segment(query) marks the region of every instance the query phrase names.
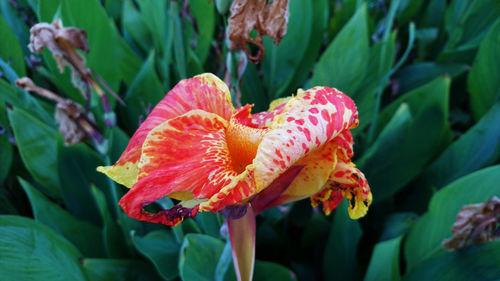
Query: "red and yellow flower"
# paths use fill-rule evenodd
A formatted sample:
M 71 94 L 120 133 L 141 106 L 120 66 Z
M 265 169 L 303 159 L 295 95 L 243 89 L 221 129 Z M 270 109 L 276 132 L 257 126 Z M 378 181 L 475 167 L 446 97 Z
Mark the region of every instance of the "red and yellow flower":
M 313 207 L 321 204 L 328 215 L 344 197 L 349 200 L 349 215 L 354 219 L 364 216 L 373 198 L 364 175 L 351 163 L 353 139 L 350 130 L 358 125 L 358 117 L 355 105 L 351 99 L 334 88 L 316 87 L 305 91 L 299 90 L 296 96 L 273 102 L 269 111 L 251 115 L 251 104 L 235 109 L 232 105 L 229 90 L 223 82 L 211 73 L 180 81 L 154 109 L 132 137 L 128 146 L 115 165 L 97 168 L 117 182 L 131 188 L 119 203 L 128 215 L 139 220 L 175 226 L 187 217 L 192 217 L 202 211 L 223 212 L 251 204 L 256 213 L 270 207 L 310 197 Z M 165 196 L 180 201 L 173 208 L 153 214 L 144 210 L 145 206 Z

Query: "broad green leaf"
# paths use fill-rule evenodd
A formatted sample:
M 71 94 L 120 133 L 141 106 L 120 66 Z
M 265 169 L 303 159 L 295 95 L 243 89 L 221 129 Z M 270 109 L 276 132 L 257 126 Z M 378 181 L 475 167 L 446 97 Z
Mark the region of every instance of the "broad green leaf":
M 185 281 L 198 281 L 213 280 L 215 276 L 215 272 L 217 265 L 217 263 L 223 251 L 224 246 L 223 242 L 208 235 L 196 234 L 187 234 L 184 239 L 180 252 L 179 267 L 180 278 Z
M 496 163 L 500 157 L 500 127 L 498 123 L 500 119 L 500 102 L 497 102 L 481 120 L 447 148 L 426 170 L 421 177 L 425 184 L 434 187 L 440 188 L 453 181 L 459 178 L 486 166 Z
M 361 88 L 370 57 L 369 43 L 368 38 L 367 15 L 366 5 L 363 4 L 335 38 L 323 54 L 316 66 L 312 78 L 312 84 L 326 86 L 334 87 L 347 94 L 351 95 Z
M 189 1 L 189 8 L 192 15 L 196 21 L 198 29 L 199 29 L 196 35 L 196 44 L 194 47 L 194 51 L 196 55 L 199 60 L 202 66 L 206 60 L 208 56 L 212 41 L 215 28 L 215 10 L 213 1 Z
M 274 263 L 270 262 L 256 260 L 253 280 L 266 281 L 297 281 L 296 275 L 289 269 L 279 264 Z
M 380 237 L 380 241 L 383 241 L 395 238 L 396 237 L 404 235 L 409 231 L 417 219 L 418 215 L 414 213 L 410 212 L 397 212 L 391 214 L 386 217 L 384 224 L 383 231 Z
M 265 55 L 262 62 L 263 79 L 270 97 L 278 97 L 284 94 L 288 95 L 292 93 L 284 93 L 294 77 L 296 72 L 308 72 L 309 70 L 299 68 L 299 65 L 305 55 L 314 55 L 305 53 L 311 42 L 317 41 L 321 42 L 322 38 L 321 36 L 314 38 L 311 33 L 313 25 L 313 20 L 321 17 L 313 13 L 313 1 L 292 0 L 289 4 L 290 15 L 286 33 L 279 45 L 274 45 L 273 40 L 264 36 L 264 41 Z
M 496 241 L 488 242 L 451 252 L 447 252 L 428 259 L 417 266 L 407 274 L 403 280 L 408 281 L 432 280 L 437 278 L 441 281 L 470 280 L 497 280 L 500 275 L 500 254 L 500 241 Z
M 171 2 L 169 12 L 171 19 L 172 17 L 173 31 L 173 45 L 174 63 L 174 68 L 179 79 L 183 79 L 187 78 L 187 73 L 186 64 L 187 66 L 186 57 L 186 48 L 184 45 L 184 38 L 182 29 L 182 25 L 180 15 L 179 17 L 180 9 L 178 2 Z
M 127 257 L 129 249 L 125 243 L 123 234 L 117 223 L 113 218 L 109 209 L 104 193 L 100 189 L 93 185 L 92 185 L 90 189 L 94 197 L 104 225 L 103 230 L 103 235 L 104 245 L 108 256 L 115 258 Z
M 98 209 L 90 189 L 92 182 L 101 186 L 106 186 L 107 179 L 101 174 L 96 171 L 96 167 L 103 164 L 98 154 L 82 143 L 69 146 L 59 145 L 57 154 L 58 158 L 58 173 L 61 186 L 62 197 L 68 210 L 75 216 L 101 226 L 101 222 Z
M 395 76 L 395 80 L 397 80 L 399 88 L 399 92 L 404 93 L 419 87 L 429 82 L 442 75 L 446 75 L 453 78 L 461 74 L 468 69 L 467 65 L 450 63 L 451 64 L 439 64 L 432 62 L 425 62 L 423 63 L 418 63 L 412 64 L 404 68 L 397 72 Z
M 445 16 L 445 28 L 448 34 L 448 41 L 445 47 L 444 53 L 451 53 L 455 51 L 465 50 L 473 48 L 477 46 L 500 15 L 500 2 L 493 0 L 471 1 L 453 0 L 447 8 Z
M 468 77 L 468 88 L 470 95 L 470 101 L 472 113 L 476 120 L 480 119 L 500 96 L 500 80 L 498 76 L 500 72 L 500 20 L 497 20 L 484 39 L 481 43 L 478 53 Z
M 425 260 L 439 253 L 445 252 L 440 243 L 445 239 L 452 236 L 451 229 L 457 214 L 461 208 L 465 205 L 483 202 L 500 193 L 500 166 L 496 165 L 470 174 L 457 180 L 435 193 L 430 203 L 428 212 L 419 219 L 411 230 L 406 240 L 404 249 L 408 272 L 412 270 Z
M 200 225 L 203 230 L 205 234 L 208 234 L 216 238 L 218 238 L 221 236 L 220 233 L 221 224 L 222 220 L 217 213 L 205 212 L 203 212 L 198 214 L 195 218 L 196 222 Z
M 447 119 L 448 115 L 449 78 L 441 77 L 429 83 L 404 95 L 383 110 L 380 115 L 380 124 L 387 124 L 385 128 L 374 143 L 357 163 L 366 176 L 374 194 L 374 200 L 379 201 L 384 199 L 391 195 L 418 175 L 429 161 L 435 157 L 451 139 L 451 133 Z M 402 114 L 402 105 L 407 103 L 407 113 Z M 388 121 L 392 114 L 392 121 Z
M 252 110 L 252 112 L 260 112 L 268 109 L 269 104 L 270 100 L 266 93 L 263 85 L 262 80 L 259 76 L 257 71 L 256 66 L 250 63 L 247 66 L 243 75 L 241 84 L 240 89 L 242 93 L 241 100 L 242 104 L 253 104 L 256 106 Z
M 141 19 L 149 29 L 154 46 L 155 51 L 161 56 L 163 51 L 165 48 L 166 23 L 167 13 L 167 4 L 165 1 L 145 0 L 138 0 L 137 2 L 141 12 Z
M 109 145 L 109 150 L 108 154 L 112 163 L 115 163 L 119 158 L 126 148 L 128 144 L 130 139 L 120 128 L 116 127 L 115 127 L 110 130 Z
M 18 76 L 23 77 L 26 75 L 26 71 L 24 63 L 24 56 L 20 45 L 18 39 L 11 28 L 7 23 L 1 15 L 0 18 L 0 38 L 3 38 L 0 41 L 0 58 L 12 65 L 12 67 L 18 75 Z M 6 0 L 1 3 L 6 3 Z
M 214 281 L 222 281 L 230 279 L 231 280 L 235 280 L 236 278 L 236 273 L 230 269 L 234 269 L 233 265 L 232 250 L 231 244 L 229 239 L 227 239 L 225 246 L 217 264 L 215 272 Z
M 144 120 L 149 112 L 165 95 L 165 91 L 156 73 L 154 65 L 155 54 L 151 52 L 147 59 L 144 63 L 134 80 L 129 87 L 124 100 L 127 106 L 123 108 L 120 108 L 121 116 L 124 122 L 123 126 L 132 132 L 136 130 L 139 125 L 140 119 Z
M 135 6 L 132 0 L 125 0 L 123 4 L 122 28 L 125 38 L 135 45 L 139 46 L 142 51 L 147 53 L 148 49 L 152 44 L 152 35 L 146 22 L 143 13 L 142 15 Z
M 179 270 L 178 266 L 180 245 L 176 241 L 175 237 L 171 232 L 164 230 L 159 230 L 148 233 L 145 237 L 133 236 L 133 242 L 138 251 L 151 261 L 160 275 L 162 276 L 164 280 L 171 280 L 176 278 L 179 274 Z
M 346 200 L 343 200 L 337 208 L 334 215 L 333 222 L 327 242 L 324 249 L 323 272 L 323 276 L 325 280 L 354 280 L 358 278 L 360 273 L 356 255 L 358 247 L 358 244 L 362 234 L 362 230 L 358 222 L 358 221 L 350 219 L 348 213 L 348 204 Z
M 370 124 L 375 108 L 375 93 L 378 87 L 384 88 L 386 85 L 379 85 L 383 83 L 383 79 L 390 71 L 393 65 L 395 56 L 396 34 L 394 31 L 385 41 L 383 39 L 370 48 L 370 57 L 366 72 L 362 80 L 362 87 L 356 93 L 349 93 L 355 101 L 358 109 L 360 124 L 353 133 L 356 134 L 362 131 L 364 127 Z
M 89 259 L 85 258 L 82 266 L 86 273 L 90 281 L 138 281 L 161 280 L 154 271 L 154 269 L 151 265 L 139 260 L 119 259 Z
M 19 182 L 28 196 L 35 220 L 40 222 L 48 226 L 63 236 L 75 245 L 85 256 L 92 257 L 104 257 L 102 239 L 100 231 L 96 226 L 84 221 L 79 220 L 55 203 L 52 202 L 27 182 L 21 178 L 19 178 Z
M 99 0 L 72 1 L 70 0 L 63 0 L 61 9 L 63 24 L 66 26 L 74 26 L 81 29 L 84 29 L 87 33 L 89 53 L 85 55 L 86 59 L 86 66 L 93 70 L 101 76 L 114 91 L 118 90 L 119 83 L 121 79 L 120 70 L 117 66 L 120 59 L 118 51 L 120 47 L 120 38 L 116 29 L 107 15 Z
M 297 67 L 297 70 L 289 82 L 288 89 L 284 88 L 280 88 L 276 94 L 280 93 L 279 96 L 287 95 L 295 93 L 298 87 L 301 86 L 307 88 L 304 82 L 309 75 L 313 67 L 317 60 L 322 43 L 322 40 L 309 40 L 309 43 L 301 62 Z M 328 18 L 328 1 L 322 0 L 311 1 L 313 14 L 314 15 L 311 28 L 311 33 L 310 38 L 323 38 L 326 30 Z
M 80 252 L 69 242 L 48 227 L 40 223 L 24 217 L 7 215 L 0 215 L 0 252 L 0 266 L 1 278 L 6 281 L 27 280 L 42 280 L 65 281 L 69 280 L 82 281 L 87 280 L 80 265 L 79 260 L 82 256 Z
M 0 184 L 4 182 L 4 181 L 8 175 L 12 163 L 13 155 L 13 150 L 12 145 L 9 141 L 9 138 L 7 134 L 1 134 L 0 137 L 0 157 L 2 164 L 0 167 Z M 6 130 L 3 124 L 0 125 Z
M 363 281 L 374 281 L 379 280 L 384 281 L 389 280 L 396 281 L 400 280 L 399 255 L 402 236 L 389 240 L 381 242 L 375 245 L 365 277 Z
M 58 131 L 48 126 L 26 112 L 16 107 L 14 110 L 9 110 L 8 114 L 17 144 L 21 158 L 26 168 L 37 182 L 43 186 L 45 192 L 53 197 L 60 198 L 61 194 L 60 182 L 57 171 L 58 161 L 58 145 L 62 143 L 62 139 Z
M 7 117 L 7 109 L 5 103 L 0 101 L 0 157 L 2 164 L 0 167 L 0 184 L 2 184 L 8 175 L 12 163 L 13 157 L 13 147 L 9 140 L 9 133 L 8 129 L 9 125 Z

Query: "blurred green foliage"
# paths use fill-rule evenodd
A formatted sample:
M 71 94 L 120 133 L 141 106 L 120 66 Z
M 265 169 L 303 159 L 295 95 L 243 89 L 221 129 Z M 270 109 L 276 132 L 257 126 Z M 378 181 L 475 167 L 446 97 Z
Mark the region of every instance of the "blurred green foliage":
M 293 94 L 297 89 L 319 85 L 335 87 L 352 97 L 358 106 L 361 125 L 354 131 L 357 162 L 371 185 L 374 201 L 366 217 L 356 221 L 349 220 L 344 203 L 328 218 L 305 201 L 267 211 L 258 217 L 255 280 L 491 280 L 500 278 L 500 245 L 498 240 L 448 253 L 441 246 L 441 240 L 451 236 L 451 228 L 458 211 L 463 205 L 485 201 L 500 192 L 500 2 L 496 0 L 404 0 L 392 1 L 316 0 L 312 1 L 290 0 L 289 30 L 278 47 L 265 37 L 265 57 L 258 65 L 248 64 L 242 76 L 229 68 L 230 77 L 240 79 L 241 103 L 253 103 L 255 112 L 265 110 L 272 99 Z M 0 280 L 236 280 L 223 216 L 206 212 L 173 228 L 136 221 L 126 216 L 116 203 L 127 190 L 94 171 L 95 167 L 115 162 L 127 144 L 129 137 L 149 111 L 179 80 L 205 71 L 224 77 L 228 58 L 238 58 L 239 54 L 228 50 L 225 38 L 229 1 L 85 0 L 4 0 L 0 7 Z M 69 69 L 61 74 L 49 51 L 33 56 L 28 49 L 30 26 L 38 22 L 49 22 L 60 17 L 64 25 L 83 29 L 87 32 L 90 52 L 85 55 L 87 66 L 103 77 L 107 84 L 125 100 L 126 106 L 119 105 L 109 96 L 118 119 L 118 127 L 105 127 L 97 95 L 93 92 L 90 108 L 106 141 L 102 150 L 90 142 L 66 146 L 54 120 L 55 104 L 16 88 L 14 80 L 27 75 L 39 85 L 85 106 L 85 99 L 72 84 Z M 173 203 L 166 198 L 156 207 L 167 208 Z

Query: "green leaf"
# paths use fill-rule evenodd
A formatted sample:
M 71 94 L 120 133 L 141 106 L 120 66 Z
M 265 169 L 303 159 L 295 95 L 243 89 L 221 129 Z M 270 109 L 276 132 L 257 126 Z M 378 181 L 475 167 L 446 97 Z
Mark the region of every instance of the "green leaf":
M 131 41 L 135 44 L 140 47 L 143 52 L 147 52 L 147 51 L 152 44 L 152 36 L 148 26 L 145 21 L 145 17 L 141 14 L 135 6 L 132 0 L 125 0 L 123 4 L 122 29 L 124 33 L 125 38 Z
M 480 119 L 500 96 L 500 80 L 498 77 L 498 73 L 500 73 L 500 21 L 498 19 L 481 43 L 478 53 L 468 77 L 468 89 L 470 93 L 470 100 L 472 113 L 476 120 Z
M 266 281 L 297 281 L 296 275 L 289 269 L 279 264 L 274 263 L 270 262 L 262 261 L 257 260 L 255 266 L 254 275 L 253 280 Z
M 366 176 L 374 194 L 374 200 L 379 201 L 391 195 L 418 175 L 424 168 L 444 147 L 451 140 L 451 131 L 447 120 L 448 112 L 449 78 L 441 77 L 429 83 L 402 96 L 381 112 L 379 119 L 381 124 L 388 124 L 371 147 L 366 151 L 361 159 L 357 161 L 360 168 Z M 407 109 L 402 109 L 401 104 L 407 104 Z M 393 120 L 388 122 L 391 115 Z
M 441 254 L 426 260 L 417 266 L 406 275 L 404 281 L 421 280 L 432 280 L 439 276 L 439 281 L 472 280 L 497 280 L 500 275 L 500 255 L 497 254 L 500 252 L 500 241 L 492 241 L 469 247 L 455 251 Z
M 58 158 L 58 173 L 61 186 L 62 197 L 68 210 L 75 216 L 93 223 L 97 225 L 101 225 L 100 215 L 90 189 L 91 184 L 94 183 L 100 186 L 106 186 L 107 178 L 96 171 L 96 167 L 102 165 L 103 163 L 98 154 L 82 143 L 69 146 L 59 145 L 57 154 Z
M 56 204 L 52 202 L 27 182 L 21 178 L 18 179 L 20 183 L 29 198 L 35 220 L 43 223 L 62 235 L 80 249 L 85 256 L 94 257 L 103 257 L 104 253 L 102 252 L 103 246 L 100 229 L 95 226 L 84 221 L 79 220 L 73 216 Z
M 48 126 L 26 112 L 16 107 L 14 110 L 9 110 L 8 115 L 18 147 L 21 158 L 26 168 L 37 182 L 43 186 L 45 192 L 53 197 L 60 198 L 61 192 L 59 178 L 57 172 L 58 158 L 58 144 L 62 143 L 62 139 L 58 131 Z
M 124 127 L 131 131 L 135 131 L 139 125 L 140 118 L 146 119 L 148 112 L 148 108 L 154 107 L 165 95 L 163 87 L 156 73 L 154 63 L 155 54 L 152 52 L 144 63 L 134 80 L 128 89 L 124 100 L 127 106 L 121 109 L 121 115 L 125 121 Z
M 196 234 L 187 234 L 184 239 L 180 252 L 179 269 L 181 279 L 185 281 L 198 281 L 213 280 L 215 276 L 215 272 L 217 265 L 217 263 L 222 253 L 224 246 L 223 242 L 208 235 Z
M 405 256 L 409 272 L 416 267 L 419 263 L 439 253 L 445 252 L 440 243 L 446 238 L 451 237 L 451 229 L 457 214 L 464 205 L 483 202 L 500 193 L 500 187 L 498 183 L 500 180 L 500 166 L 496 165 L 470 174 L 457 180 L 435 193 L 430 203 L 428 212 L 419 219 L 411 230 L 405 242 Z
M 117 51 L 120 47 L 120 38 L 116 29 L 107 15 L 99 0 L 74 1 L 68 0 L 63 0 L 61 12 L 64 26 L 73 26 L 85 30 L 87 34 L 89 49 L 89 53 L 85 55 L 86 59 L 86 66 L 100 75 L 114 91 L 118 91 L 119 81 L 121 80 L 120 69 L 115 65 L 119 65 L 120 56 Z
M 399 255 L 402 236 L 399 237 L 376 244 L 372 254 L 368 268 L 365 276 L 364 281 L 389 280 L 396 281 L 400 280 Z
M 448 41 L 443 52 L 445 55 L 448 54 L 469 49 L 474 48 L 479 44 L 493 24 L 497 20 L 500 15 L 500 2 L 494 0 L 472 1 L 454 0 L 447 8 L 445 18 L 445 28 L 448 34 Z
M 325 280 L 356 280 L 360 273 L 356 255 L 359 241 L 362 235 L 362 230 L 358 222 L 349 218 L 348 211 L 348 202 L 344 199 L 336 209 L 334 216 L 333 222 L 324 251 L 323 270 L 323 276 Z
M 42 104 L 47 105 L 43 102 L 39 101 L 26 92 L 19 89 L 14 86 L 14 81 L 18 78 L 16 74 L 12 70 L 13 78 L 11 84 L 0 78 L 0 99 L 11 105 L 11 106 L 20 108 L 47 124 L 53 124 L 54 120 L 52 116 L 42 107 Z M 6 69 L 10 72 L 11 68 L 0 59 L 0 68 Z M 7 77 L 8 77 L 8 74 L 4 73 Z
M 184 45 L 183 34 L 182 26 L 180 16 L 179 17 L 180 8 L 177 2 L 170 2 L 170 8 L 169 12 L 172 19 L 173 29 L 173 40 L 174 62 L 175 60 L 174 68 L 179 79 L 187 78 L 186 59 L 186 49 Z
M 264 36 L 264 41 L 265 55 L 262 61 L 262 65 L 263 77 L 269 96 L 276 98 L 283 95 L 288 95 L 292 93 L 285 92 L 289 87 L 292 82 L 298 82 L 293 80 L 297 72 L 309 74 L 309 69 L 301 69 L 299 66 L 306 56 L 313 56 L 312 61 L 316 60 L 317 52 L 306 53 L 310 45 L 321 43 L 322 35 L 319 30 L 316 34 L 312 34 L 314 27 L 319 28 L 313 24 L 319 25 L 325 22 L 324 17 L 326 8 L 321 11 L 324 13 L 315 13 L 314 8 L 322 4 L 326 6 L 325 1 L 302 1 L 291 1 L 289 5 L 290 16 L 286 33 L 279 45 L 274 45 L 273 40 Z M 312 36 L 317 34 L 317 38 Z
M 158 273 L 162 276 L 164 280 L 171 280 L 176 278 L 179 274 L 178 266 L 180 245 L 176 241 L 175 237 L 171 232 L 164 230 L 159 230 L 148 233 L 145 237 L 133 236 L 133 242 L 138 251 L 149 259 L 155 267 Z
M 189 8 L 192 15 L 196 21 L 198 29 L 198 33 L 196 35 L 196 45 L 194 49 L 196 55 L 199 60 L 201 65 L 203 65 L 207 58 L 211 45 L 215 28 L 215 10 L 213 1 L 189 1 Z
M 363 4 L 335 38 L 321 57 L 315 68 L 312 78 L 312 85 L 318 85 L 334 87 L 347 94 L 351 95 L 360 89 L 363 82 L 362 78 L 364 78 L 370 57 L 369 43 L 368 38 L 367 15 L 366 4 Z
M 254 112 L 260 112 L 268 109 L 269 103 L 270 101 L 267 95 L 263 85 L 262 80 L 259 76 L 257 68 L 254 64 L 248 64 L 243 75 L 240 88 L 242 95 L 241 100 L 242 104 L 253 104 L 256 106 L 251 110 Z
M 126 257 L 129 255 L 128 251 L 129 249 L 124 240 L 124 236 L 121 230 L 118 226 L 116 222 L 113 218 L 109 210 L 104 193 L 99 189 L 96 186 L 92 185 L 91 190 L 96 202 L 104 225 L 103 229 L 103 233 L 104 245 L 108 256 L 115 258 Z
M 457 64 L 453 63 L 447 64 L 439 64 L 432 62 L 426 62 L 422 63 L 418 63 L 412 64 L 402 69 L 396 74 L 395 79 L 397 80 L 399 88 L 399 92 L 404 93 L 419 87 L 429 82 L 442 75 L 446 75 L 453 78 L 461 74 L 467 70 L 468 66 L 463 64 Z
M 322 0 L 318 0 L 316 1 L 311 1 L 313 14 L 314 15 L 310 33 L 311 33 L 310 38 L 317 38 L 317 40 L 309 40 L 309 43 L 301 62 L 297 67 L 298 70 L 288 84 L 288 89 L 284 88 L 279 88 L 276 94 L 280 93 L 280 96 L 296 92 L 298 86 L 302 86 L 306 89 L 305 81 L 309 76 L 317 60 L 323 41 L 319 39 L 324 37 L 329 14 L 328 7 L 328 1 Z
M 79 259 L 81 255 L 77 249 L 70 243 L 51 229 L 40 223 L 24 217 L 7 215 L 0 215 L 0 252 L 0 271 L 2 274 L 2 280 L 8 281 L 25 280 L 43 280 L 64 281 L 69 280 L 82 281 L 87 280 L 79 263 Z
M 212 236 L 218 239 L 221 235 L 220 234 L 221 222 L 222 220 L 217 213 L 205 212 L 200 212 L 195 218 L 196 222 L 200 225 L 203 230 L 204 233 Z
M 7 110 L 6 106 L 4 102 L 0 102 L 0 157 L 2 164 L 0 167 L 0 184 L 2 184 L 7 177 L 12 163 L 13 157 L 13 147 L 9 140 L 9 135 L 8 127 L 9 125 L 7 117 Z
M 119 259 L 86 259 L 83 260 L 83 267 L 90 281 L 138 281 L 161 280 L 154 272 L 154 270 L 151 265 L 139 260 Z
M 0 16 L 0 38 L 3 38 L 0 41 L 0 58 L 12 65 L 13 70 L 14 69 L 18 76 L 22 77 L 26 76 L 26 71 L 24 63 L 24 56 L 20 45 L 18 39 L 11 28 L 6 22 L 3 17 Z
M 498 120 L 500 120 L 500 102 L 497 102 L 480 121 L 447 148 L 426 170 L 421 177 L 425 182 L 425 184 L 434 187 L 440 188 L 453 181 L 459 178 L 486 166 L 496 163 L 500 157 L 500 126 L 498 126 Z
M 154 48 L 160 55 L 165 48 L 166 21 L 167 15 L 166 13 L 167 9 L 167 4 L 165 1 L 145 0 L 138 0 L 137 2 L 139 6 L 141 12 L 142 20 L 148 28 L 150 32 L 154 44 Z

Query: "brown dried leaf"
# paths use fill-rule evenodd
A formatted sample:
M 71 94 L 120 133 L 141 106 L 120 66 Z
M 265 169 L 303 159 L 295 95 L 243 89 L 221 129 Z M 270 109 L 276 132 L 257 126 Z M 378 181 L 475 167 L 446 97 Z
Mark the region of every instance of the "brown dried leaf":
M 77 143 L 82 142 L 86 139 L 86 134 L 78 125 L 75 121 L 75 119 L 71 118 L 67 111 L 69 107 L 74 107 L 70 110 L 75 111 L 81 111 L 82 114 L 84 111 L 83 107 L 73 103 L 73 106 L 68 104 L 58 103 L 56 107 L 55 115 L 55 119 L 59 127 L 59 132 L 63 135 L 66 145 L 72 145 Z
M 52 53 L 56 61 L 61 72 L 63 72 L 66 65 L 70 66 L 73 71 L 77 71 L 82 76 L 85 72 L 85 58 L 78 53 L 75 49 L 79 49 L 86 53 L 89 52 L 86 31 L 72 27 L 68 28 L 64 28 L 61 23 L 60 19 L 55 19 L 51 24 L 45 23 L 39 23 L 33 26 L 30 30 L 30 43 L 28 46 L 31 52 L 40 53 L 43 51 L 43 47 L 47 47 Z
M 474 204 L 463 206 L 457 215 L 456 220 L 452 228 L 453 238 L 445 239 L 442 243 L 442 246 L 447 250 L 455 250 L 466 246 L 494 240 L 499 238 L 498 229 L 497 225 L 500 221 L 500 199 L 495 196 L 490 199 L 482 203 Z
M 235 0 L 231 7 L 231 16 L 228 21 L 229 25 L 228 29 L 229 37 L 231 41 L 230 49 L 232 50 L 238 47 L 244 51 L 252 62 L 256 63 L 264 57 L 264 51 L 263 40 L 261 36 L 266 35 L 274 40 L 274 44 L 278 45 L 283 37 L 286 33 L 289 14 L 288 4 L 288 0 L 275 0 L 271 2 L 264 0 Z M 258 53 L 253 57 L 247 47 L 247 42 L 256 45 L 259 49 Z M 250 33 L 254 28 L 258 34 L 255 38 L 251 38 Z

